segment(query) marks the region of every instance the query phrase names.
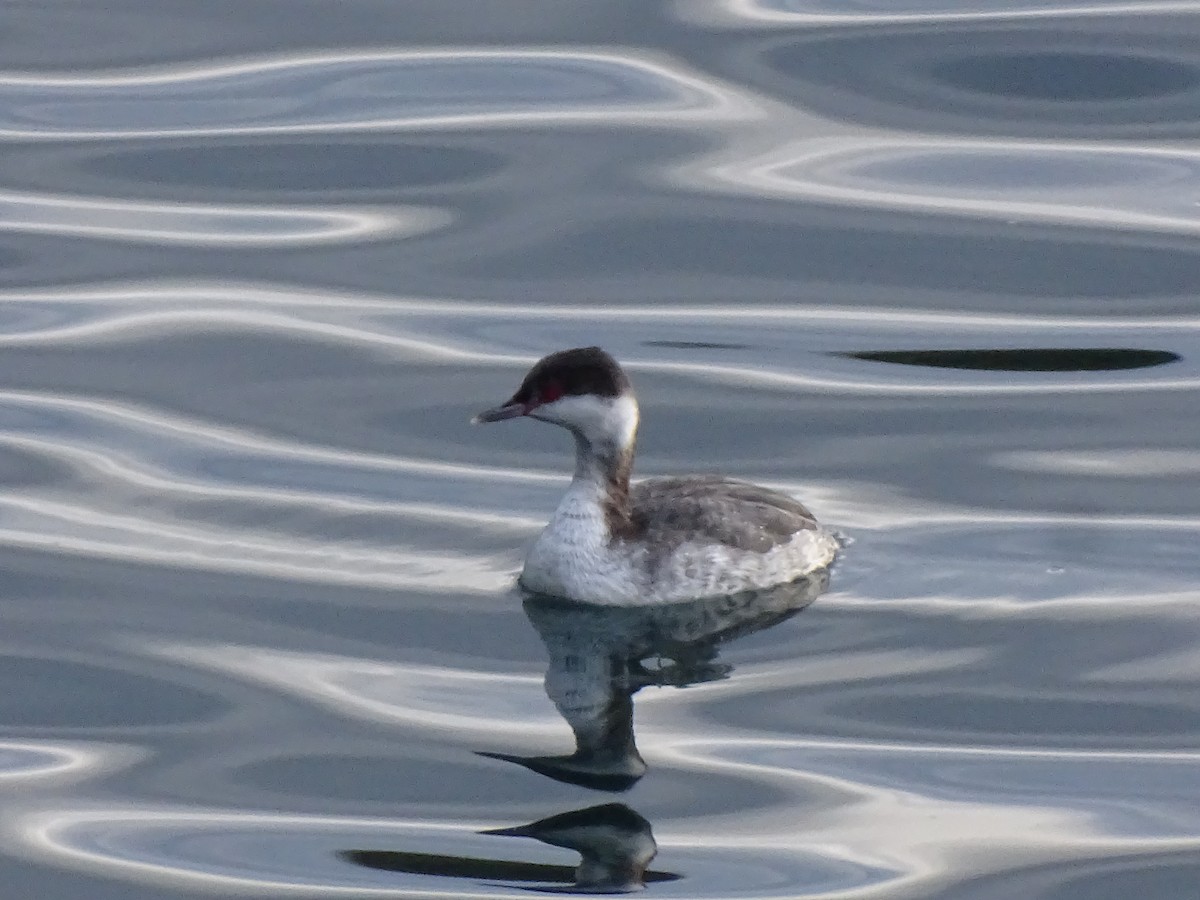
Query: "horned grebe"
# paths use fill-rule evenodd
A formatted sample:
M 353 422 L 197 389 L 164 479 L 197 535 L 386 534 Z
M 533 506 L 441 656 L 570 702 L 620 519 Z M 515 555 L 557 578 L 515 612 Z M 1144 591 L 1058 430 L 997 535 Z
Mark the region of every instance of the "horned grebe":
M 519 582 L 531 592 L 591 603 L 624 605 L 676 601 L 723 595 L 785 583 L 830 564 L 839 545 L 802 504 L 785 494 L 742 481 L 712 475 L 654 478 L 630 484 L 639 411 L 628 377 L 612 357 L 597 346 L 559 351 L 536 362 L 514 395 L 505 404 L 479 413 L 472 421 L 483 424 L 525 415 L 567 428 L 576 439 L 575 475 L 559 506 L 529 551 Z

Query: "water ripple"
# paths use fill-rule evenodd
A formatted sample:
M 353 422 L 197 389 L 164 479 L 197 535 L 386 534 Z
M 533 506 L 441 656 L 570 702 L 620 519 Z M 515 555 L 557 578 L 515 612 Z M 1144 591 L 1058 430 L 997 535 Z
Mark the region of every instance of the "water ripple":
M 875 27 L 781 30 L 747 49 L 741 68 L 768 93 L 790 97 L 797 106 L 845 124 L 914 134 L 1017 138 L 1126 140 L 1144 145 L 1153 138 L 1191 139 L 1196 133 L 1194 110 L 1200 91 L 1200 55 L 1196 53 L 1195 16 L 1144 16 L 1132 11 L 1127 17 L 1016 18 L 1003 22 L 974 21 L 879 25 Z
M 385 588 L 492 594 L 511 578 L 511 563 L 486 560 L 464 553 L 348 545 L 344 542 L 305 541 L 293 535 L 227 528 L 208 528 L 189 522 L 161 517 L 119 515 L 80 505 L 9 497 L 0 502 L 0 545 L 190 569 L 198 568 L 279 578 Z
M 0 77 L 0 239 L 0 611 L 6 633 L 0 651 L 0 845 L 17 880 L 100 890 L 326 897 L 528 897 L 531 885 L 493 873 L 571 868 L 565 849 L 476 833 L 542 817 L 578 822 L 579 785 L 623 788 L 671 880 L 651 882 L 664 897 L 847 898 L 1122 895 L 1187 896 L 1200 858 L 1199 515 L 1188 488 L 1200 469 L 1191 405 L 1200 382 L 1198 130 L 1200 0 L 679 0 L 666 4 L 500 4 L 468 23 L 437 0 L 419 0 L 415 32 L 331 5 L 219 1 L 223 14 L 122 0 L 87 42 L 86 17 L 18 13 L 0 46 L 22 45 Z M 486 436 L 469 430 L 468 413 L 505 396 L 547 348 L 598 342 L 629 364 L 646 414 L 640 474 L 718 469 L 799 494 L 849 541 L 826 595 L 768 633 L 700 611 L 642 654 L 647 625 L 636 615 L 588 630 L 569 618 L 529 634 L 512 583 L 523 545 L 545 521 L 570 473 L 564 435 L 519 427 Z M 545 761 L 590 765 L 626 739 L 642 769 L 632 780 L 557 777 Z M 355 866 L 358 858 L 435 861 L 440 872 Z M 1183 889 L 1124 889 L 1157 866 Z M 104 55 L 163 62 L 102 70 Z
M 134 764 L 148 756 L 145 751 L 128 745 L 89 743 L 72 743 L 41 741 L 0 741 L 0 790 L 10 791 L 19 787 L 69 784 L 107 774 Z
M 437 666 L 390 663 L 323 654 L 290 653 L 269 648 L 236 645 L 210 646 L 162 644 L 149 649 L 152 653 L 190 665 L 211 669 L 302 698 L 343 715 L 438 732 L 443 739 L 474 740 L 489 739 L 501 734 L 542 736 L 553 733 L 557 723 L 548 709 L 543 722 L 529 720 L 527 702 L 522 695 L 540 692 L 541 677 Z
M 745 117 L 755 105 L 745 96 L 656 56 L 583 51 L 462 49 L 458 50 L 328 54 L 189 65 L 85 76 L 0 73 L 0 136 L 12 139 L 47 138 L 96 139 L 266 133 L 322 133 L 332 131 L 502 127 L 589 122 L 660 123 L 665 119 L 702 118 L 707 124 L 723 117 Z
M 161 405 L 49 392 L 0 391 L 0 446 L 10 461 L 33 460 L 67 480 L 53 490 L 40 483 L 13 485 L 0 502 L 0 540 L 11 546 L 196 569 L 251 573 L 296 580 L 484 595 L 507 585 L 525 539 L 543 523 L 567 472 L 555 463 L 514 458 L 510 466 L 462 461 L 428 450 L 407 454 L 348 449 L 329 436 L 307 441 L 222 422 L 220 418 L 177 414 Z M 834 307 L 702 307 L 680 304 L 655 309 L 615 307 L 597 311 L 616 342 L 643 343 L 646 323 L 656 319 L 720 331 L 752 319 L 755 328 L 796 331 L 816 353 L 791 355 L 767 366 L 752 355 L 730 364 L 719 347 L 697 351 L 695 360 L 675 361 L 660 347 L 634 355 L 630 368 L 711 384 L 870 396 L 1022 395 L 1183 389 L 1193 384 L 1200 320 L 1193 316 L 1012 316 L 923 311 L 846 310 Z M 807 496 L 828 520 L 855 530 L 877 566 L 899 565 L 911 577 L 892 584 L 906 603 L 941 604 L 953 593 L 963 602 L 1006 603 L 1013 597 L 1084 604 L 1125 591 L 1163 596 L 1183 588 L 1179 579 L 1141 583 L 1112 563 L 1132 552 L 1145 562 L 1160 560 L 1165 572 L 1193 572 L 1183 548 L 1200 521 L 1176 507 L 1044 510 L 1032 495 L 1033 508 L 988 508 L 913 498 L 860 483 L 797 484 L 777 477 L 760 479 Z M 468 372 L 503 366 L 518 370 L 534 357 L 495 348 L 491 328 L 529 325 L 530 332 L 581 316 L 575 307 L 517 308 L 474 302 L 303 292 L 248 285 L 142 285 L 4 292 L 0 339 L 12 351 L 36 347 L 39 354 L 115 341 L 155 340 L 165 332 L 196 335 L 198 325 L 353 349 Z M 897 367 L 830 355 L 893 343 L 897 334 L 943 347 L 995 338 L 1000 331 L 1016 342 L 1106 344 L 1115 334 L 1136 335 L 1139 343 L 1170 347 L 1185 360 L 1142 372 L 988 372 Z M 899 562 L 917 552 L 957 573 L 974 552 L 991 562 L 963 581 L 986 589 L 972 599 Z M 1050 470 L 1038 444 L 982 447 L 984 472 Z M 1049 587 L 1044 577 L 1072 533 L 1073 558 L 1091 567 Z M 441 440 L 466 442 L 466 413 L 443 410 L 460 424 Z M 896 602 L 898 597 L 859 592 L 839 602 Z
M 0 191 L 0 230 L 98 238 L 130 242 L 241 247 L 258 247 L 341 243 L 372 239 L 409 237 L 443 227 L 451 221 L 449 213 L 416 207 L 374 211 L 327 207 L 295 208 L 198 204 L 133 202 L 108 199 L 43 195 Z
M 338 517 L 355 512 L 501 532 L 532 527 L 533 522 L 430 502 L 370 499 L 347 492 L 315 489 L 322 471 L 339 470 L 344 484 L 346 466 L 361 465 L 370 470 L 471 478 L 471 467 L 309 448 L 113 403 L 10 393 L 0 399 L 0 445 L 22 449 L 69 468 L 78 484 L 74 490 L 10 489 L 0 501 L 0 543 L 74 554 L 351 584 L 489 593 L 507 581 L 512 562 L 444 547 L 341 540 L 303 535 L 293 521 L 290 533 L 281 526 L 282 508 Z M 292 487 L 294 475 L 258 486 L 247 480 L 247 465 L 264 473 L 277 470 L 279 460 L 291 458 L 294 465 L 308 458 L 313 477 L 304 491 Z M 258 518 L 276 506 L 271 527 L 237 527 L 228 520 L 235 499 L 248 504 Z M 224 501 L 224 511 L 219 522 L 205 523 L 192 503 Z M 202 478 L 181 473 L 221 472 L 221 457 L 238 473 Z M 390 491 L 411 494 L 412 483 L 393 486 Z M 476 471 L 476 477 L 497 478 L 498 472 Z
M 985 141 L 874 138 L 870 141 L 807 142 L 774 150 L 763 158 L 734 157 L 730 162 L 693 163 L 676 176 L 686 182 L 708 181 L 714 186 L 771 197 L 803 199 L 879 209 L 899 209 L 1002 219 L 1010 224 L 1027 221 L 1200 235 L 1200 214 L 1186 189 L 1200 173 L 1200 155 L 1190 151 L 1090 142 Z
M 1200 451 L 1139 448 L 1114 448 L 1105 450 L 1072 450 L 1018 451 L 999 454 L 993 459 L 996 465 L 1017 471 L 1036 472 L 1106 478 L 1157 477 L 1174 475 L 1187 476 L 1200 474 Z
M 811 304 L 760 306 L 667 304 L 645 307 L 612 305 L 597 309 L 548 305 L 527 306 L 354 294 L 332 295 L 258 285 L 145 283 L 64 290 L 0 292 L 5 314 L 0 320 L 0 343 L 13 347 L 29 344 L 74 344 L 192 332 L 202 326 L 291 336 L 388 352 L 411 360 L 452 361 L 461 366 L 532 363 L 541 352 L 515 353 L 488 337 L 500 325 L 509 333 L 525 322 L 535 323 L 541 341 L 561 330 L 565 344 L 578 334 L 581 321 L 603 321 L 610 347 L 634 370 L 676 373 L 699 379 L 775 390 L 890 395 L 999 395 L 1190 390 L 1200 385 L 1200 357 L 1191 349 L 1200 338 L 1200 318 L 1193 316 L 1078 316 L 979 314 L 934 309 L 899 310 Z M 1113 346 L 1113 336 L 1137 332 L 1141 350 L 1178 355 L 1180 361 L 1153 371 L 1010 373 L 909 369 L 883 372 L 875 362 L 815 355 L 884 350 L 899 335 L 905 336 L 904 350 L 977 348 L 1006 349 L 1034 346 L 1065 349 Z M 770 326 L 800 339 L 808 352 L 781 368 L 756 357 L 731 364 L 718 345 L 684 363 L 661 353 L 645 359 L 644 333 L 652 322 L 705 334 L 751 333 Z
M 982 0 L 972 2 L 949 4 L 924 0 L 910 0 L 904 3 L 879 2 L 875 4 L 857 3 L 848 11 L 844 5 L 828 0 L 705 0 L 701 3 L 689 4 L 680 11 L 686 19 L 717 25 L 804 27 L 820 26 L 921 24 L 1073 18 L 1128 15 L 1172 15 L 1196 11 L 1200 6 L 1195 0 L 1103 0 L 1083 3 L 1046 0 L 1039 2 L 1013 3 Z
M 10 831 L 13 851 L 86 871 L 172 887 L 244 893 L 272 892 L 308 896 L 455 897 L 528 898 L 528 887 L 469 877 L 449 878 L 439 882 L 427 876 L 367 868 L 346 860 L 347 851 L 364 846 L 400 847 L 444 860 L 447 842 L 477 862 L 523 854 L 560 862 L 563 851 L 497 842 L 494 837 L 475 833 L 487 822 L 381 819 L 173 808 L 131 807 L 51 810 L 24 815 Z M 831 847 L 817 852 L 802 846 L 731 847 L 720 842 L 673 841 L 660 839 L 660 859 L 688 872 L 680 895 L 695 898 L 728 898 L 734 890 L 762 898 L 818 896 L 882 881 L 890 874 Z
M 749 742 L 732 739 L 728 744 L 697 742 L 670 747 L 670 761 L 713 775 L 727 769 L 774 782 L 782 795 L 777 807 L 727 819 L 724 830 L 733 846 L 763 846 L 795 839 L 795 801 L 810 806 L 799 839 L 811 846 L 862 847 L 862 858 L 900 873 L 888 888 L 924 889 L 1046 860 L 1098 860 L 1121 854 L 1153 854 L 1200 849 L 1200 823 L 1195 814 L 1194 760 L 1023 757 L 1017 766 L 970 751 L 962 754 L 837 746 L 824 752 L 788 742 Z M 1137 783 L 1141 800 L 1108 784 Z M 722 832 L 721 825 L 708 822 L 709 834 Z

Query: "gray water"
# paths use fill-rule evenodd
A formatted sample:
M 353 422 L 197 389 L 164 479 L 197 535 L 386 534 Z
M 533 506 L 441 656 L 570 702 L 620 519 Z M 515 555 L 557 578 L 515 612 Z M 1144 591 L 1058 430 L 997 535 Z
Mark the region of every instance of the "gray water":
M 534 840 L 552 826 L 486 835 L 561 814 L 656 854 L 644 879 L 652 896 L 1152 900 L 1194 896 L 1200 879 L 1200 501 L 1200 193 L 1200 3 L 828 3 L 823 0 L 409 0 L 7 1 L 0 9 L 0 878 L 9 898 L 305 897 L 518 897 L 573 886 L 578 852 Z M 718 471 L 793 491 L 848 542 L 827 584 L 709 607 L 601 613 L 525 604 L 512 584 L 525 547 L 555 505 L 570 467 L 567 435 L 527 421 L 472 429 L 469 414 L 506 399 L 530 362 L 553 349 L 595 343 L 627 363 L 642 403 L 640 474 Z

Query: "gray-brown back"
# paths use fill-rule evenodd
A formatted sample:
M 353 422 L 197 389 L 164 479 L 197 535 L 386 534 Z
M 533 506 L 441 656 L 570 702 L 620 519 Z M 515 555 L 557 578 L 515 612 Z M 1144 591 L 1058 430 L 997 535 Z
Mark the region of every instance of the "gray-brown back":
M 718 543 L 740 550 L 760 553 L 789 542 L 797 532 L 818 528 L 815 518 L 800 502 L 785 494 L 750 483 L 718 476 L 654 477 L 631 485 L 629 537 L 666 549 L 691 541 Z

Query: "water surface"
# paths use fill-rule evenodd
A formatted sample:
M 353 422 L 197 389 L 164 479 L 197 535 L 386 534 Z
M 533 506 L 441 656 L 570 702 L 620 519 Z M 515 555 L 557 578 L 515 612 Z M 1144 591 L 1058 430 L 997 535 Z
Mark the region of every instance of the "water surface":
M 580 847 L 562 846 L 570 827 L 608 836 L 651 893 L 665 897 L 1180 898 L 1200 877 L 1199 431 L 1200 225 L 1196 203 L 1200 25 L 1193 2 L 831 4 L 813 0 L 490 3 L 118 1 L 98 10 L 63 2 L 6 3 L 0 17 L 0 605 L 0 873 L 13 896 L 127 898 L 200 895 L 517 897 L 574 886 Z M 529 604 L 512 586 L 525 547 L 553 508 L 569 474 L 569 439 L 532 422 L 472 430 L 468 416 L 507 397 L 531 361 L 556 348 L 599 343 L 628 365 L 641 399 L 640 474 L 720 471 L 793 491 L 848 540 L 826 588 L 671 610 L 590 612 Z

